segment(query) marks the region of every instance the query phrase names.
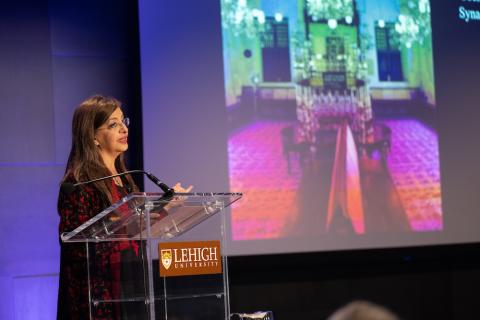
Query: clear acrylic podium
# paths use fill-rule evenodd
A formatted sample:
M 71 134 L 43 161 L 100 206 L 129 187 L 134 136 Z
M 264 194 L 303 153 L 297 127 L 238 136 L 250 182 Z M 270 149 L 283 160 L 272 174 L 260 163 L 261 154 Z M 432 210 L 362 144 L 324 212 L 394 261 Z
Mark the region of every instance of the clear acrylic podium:
M 229 319 L 228 265 L 225 253 L 226 239 L 226 218 L 223 209 L 242 197 L 242 193 L 199 193 L 177 194 L 166 199 L 162 193 L 132 193 L 122 199 L 74 230 L 60 235 L 63 242 L 77 242 L 85 243 L 88 274 L 90 310 L 90 318 L 94 319 L 94 314 L 103 307 L 114 309 L 121 319 Z M 163 256 L 159 258 L 159 246 L 175 242 L 199 242 L 214 240 L 220 241 L 221 273 L 166 277 L 160 273 Z M 101 289 L 105 286 L 110 287 L 108 293 Z M 197 265 L 191 261 L 190 266 Z M 178 266 L 183 266 L 179 261 Z M 169 261 L 173 264 L 178 262 Z M 192 261 L 196 259 L 193 255 Z

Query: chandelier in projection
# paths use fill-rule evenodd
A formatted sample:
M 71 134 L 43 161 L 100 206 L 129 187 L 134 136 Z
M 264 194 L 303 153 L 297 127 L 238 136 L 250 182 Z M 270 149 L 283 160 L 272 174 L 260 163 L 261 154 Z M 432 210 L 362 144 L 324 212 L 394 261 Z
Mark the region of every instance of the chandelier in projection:
M 402 14 L 398 15 L 398 20 L 395 25 L 395 37 L 398 42 L 408 48 L 410 48 L 416 43 L 423 44 L 426 39 L 431 35 L 430 8 L 429 0 L 421 0 L 415 1 L 411 0 L 405 2 L 401 7 Z
M 244 35 L 250 38 L 254 37 L 264 32 L 266 19 L 265 14 L 262 10 L 253 7 L 247 3 L 247 0 L 222 0 L 221 4 L 222 28 L 233 31 L 234 35 L 237 36 Z
M 306 7 L 308 15 L 314 20 L 312 21 L 327 20 L 330 28 L 334 29 L 337 26 L 336 21 L 344 19 L 349 25 L 353 20 L 353 0 L 306 0 Z

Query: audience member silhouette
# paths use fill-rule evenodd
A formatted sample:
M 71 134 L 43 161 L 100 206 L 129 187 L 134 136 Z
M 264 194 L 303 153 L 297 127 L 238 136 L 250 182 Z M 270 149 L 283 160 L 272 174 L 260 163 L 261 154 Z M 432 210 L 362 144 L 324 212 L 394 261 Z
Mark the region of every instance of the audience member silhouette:
M 400 320 L 400 318 L 386 308 L 367 301 L 354 301 L 350 303 L 334 312 L 327 320 Z

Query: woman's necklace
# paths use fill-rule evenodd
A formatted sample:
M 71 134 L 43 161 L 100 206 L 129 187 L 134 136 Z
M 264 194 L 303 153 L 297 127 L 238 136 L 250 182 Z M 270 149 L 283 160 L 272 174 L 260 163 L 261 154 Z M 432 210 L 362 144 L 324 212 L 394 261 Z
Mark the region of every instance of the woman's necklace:
M 123 185 L 122 181 L 120 177 L 114 177 L 113 179 L 116 185 L 122 187 L 123 187 Z

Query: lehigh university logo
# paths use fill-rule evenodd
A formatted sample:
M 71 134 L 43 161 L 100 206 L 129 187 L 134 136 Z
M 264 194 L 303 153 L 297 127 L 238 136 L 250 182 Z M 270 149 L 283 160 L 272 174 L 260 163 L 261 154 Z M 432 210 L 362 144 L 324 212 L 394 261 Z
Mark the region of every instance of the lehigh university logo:
M 172 253 L 171 249 L 163 249 L 165 250 L 161 250 L 161 260 L 163 265 L 167 271 L 170 267 L 172 262 Z
M 160 276 L 162 277 L 179 276 L 222 273 L 222 262 L 220 248 L 221 248 L 220 241 L 197 241 L 195 242 L 173 242 L 159 243 L 158 254 L 159 252 Z

